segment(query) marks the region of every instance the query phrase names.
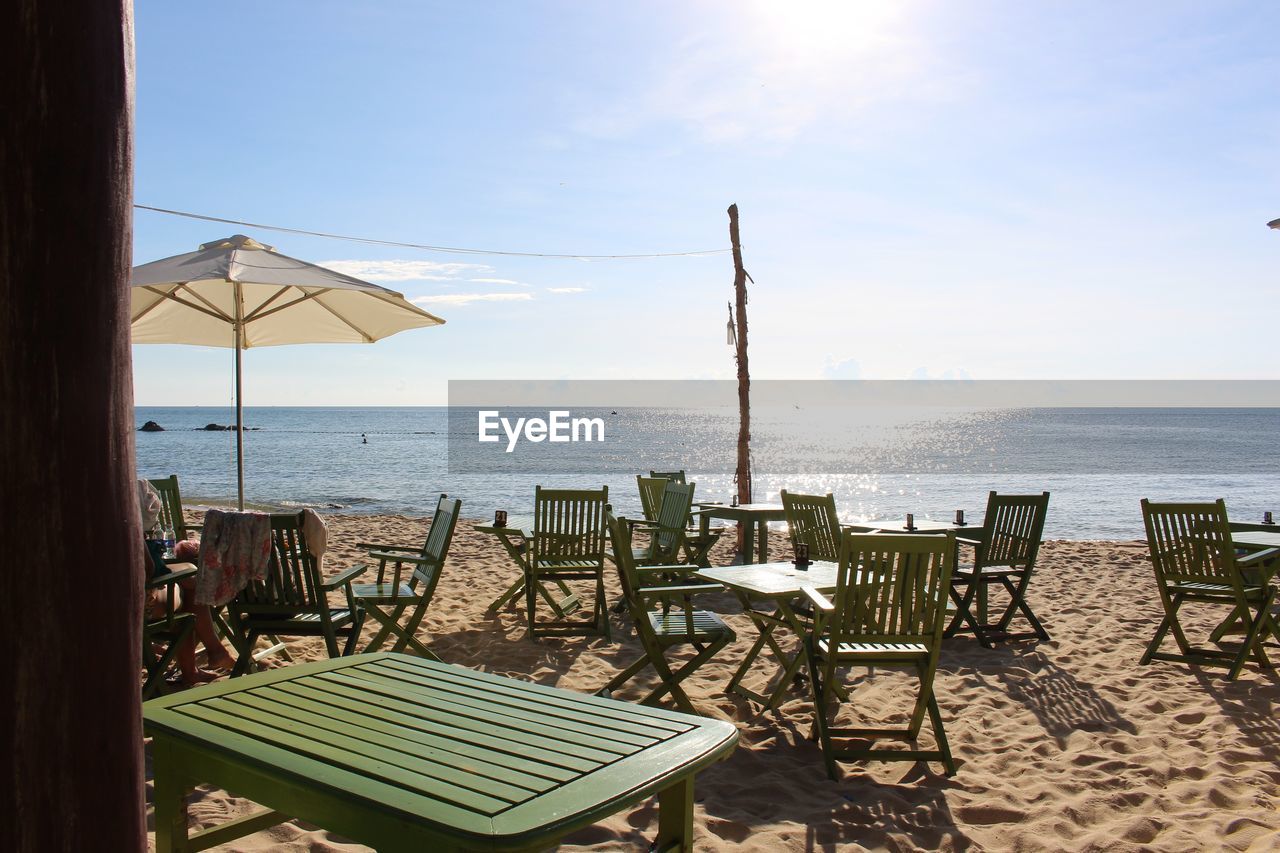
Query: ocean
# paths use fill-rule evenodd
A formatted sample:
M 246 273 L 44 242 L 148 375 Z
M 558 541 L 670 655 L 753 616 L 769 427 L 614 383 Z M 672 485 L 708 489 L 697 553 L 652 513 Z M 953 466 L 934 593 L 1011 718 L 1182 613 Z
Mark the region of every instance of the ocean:
M 1031 408 L 1027 409 L 882 411 L 843 418 L 798 409 L 753 410 L 752 453 L 756 500 L 777 501 L 779 490 L 835 494 L 843 519 L 950 518 L 958 508 L 978 522 L 989 492 L 1052 492 L 1045 536 L 1071 539 L 1142 539 L 1139 499 L 1182 500 L 1225 499 L 1233 520 L 1258 521 L 1266 509 L 1280 513 L 1280 409 Z M 737 410 L 638 408 L 573 412 L 602 419 L 609 439 L 604 445 L 543 445 L 505 455 L 503 444 L 478 445 L 473 414 L 443 407 L 333 408 L 250 407 L 245 410 L 245 498 L 254 503 L 352 513 L 429 514 L 441 492 L 462 498 L 465 518 L 490 518 L 495 509 L 529 513 L 535 486 L 609 486 L 611 503 L 620 514 L 639 514 L 635 475 L 651 470 L 686 469 L 702 500 L 728 500 L 732 492 L 737 428 Z M 236 493 L 234 432 L 204 431 L 206 423 L 233 424 L 230 407 L 137 407 L 137 426 L 154 419 L 165 431 L 136 433 L 138 476 L 179 476 L 186 503 L 233 503 Z

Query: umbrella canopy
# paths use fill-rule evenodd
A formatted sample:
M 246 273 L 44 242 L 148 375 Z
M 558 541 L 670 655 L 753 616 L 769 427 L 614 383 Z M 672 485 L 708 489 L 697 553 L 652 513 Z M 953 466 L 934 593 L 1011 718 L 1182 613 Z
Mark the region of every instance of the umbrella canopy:
M 400 293 L 316 265 L 285 256 L 243 234 L 201 245 L 199 250 L 137 266 L 133 269 L 131 319 L 133 343 L 170 343 L 243 348 L 303 343 L 369 343 L 404 330 L 441 324 L 445 321 L 407 302 Z
M 414 306 L 399 293 L 325 268 L 285 256 L 246 236 L 238 235 L 201 245 L 196 251 L 137 266 L 133 270 L 131 294 L 131 326 L 133 343 L 186 344 L 235 348 L 238 493 L 240 509 L 244 503 L 241 350 L 253 347 L 303 343 L 370 343 L 401 331 L 443 324 L 444 320 Z

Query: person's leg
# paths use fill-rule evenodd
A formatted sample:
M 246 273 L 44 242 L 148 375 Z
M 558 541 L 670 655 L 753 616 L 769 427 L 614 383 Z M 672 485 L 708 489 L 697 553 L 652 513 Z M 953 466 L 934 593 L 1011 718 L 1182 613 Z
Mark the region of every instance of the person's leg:
M 206 649 L 208 666 L 214 669 L 229 671 L 234 665 L 235 659 L 226 649 L 217 633 L 212 617 L 212 609 L 208 606 L 195 606 L 193 609 L 195 617 L 195 632 L 199 639 Z
M 212 617 L 212 612 L 209 606 L 194 604 L 194 596 L 195 578 L 189 577 L 179 582 L 183 610 L 195 614 L 195 634 L 206 649 L 209 667 L 216 669 L 230 670 L 234 664 L 234 659 L 228 652 L 218 636 Z
M 215 680 L 220 677 L 220 673 L 200 669 L 195 663 L 195 637 L 189 632 L 179 645 L 176 657 L 181 675 L 182 683 L 186 686 L 192 686 L 196 684 Z M 197 607 L 193 608 L 188 604 L 191 600 L 191 594 L 184 591 L 183 586 L 185 582 L 179 582 L 177 608 L 185 612 L 205 610 L 207 616 L 208 607 Z M 197 612 L 196 621 L 198 627 L 200 619 Z

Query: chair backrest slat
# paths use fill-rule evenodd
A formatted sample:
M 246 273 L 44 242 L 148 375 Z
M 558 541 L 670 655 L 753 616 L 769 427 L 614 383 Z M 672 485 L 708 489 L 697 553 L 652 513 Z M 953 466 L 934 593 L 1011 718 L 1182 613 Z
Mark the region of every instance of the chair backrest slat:
M 686 471 L 682 469 L 677 471 L 662 472 L 656 471 L 650 471 L 649 478 L 657 478 L 670 480 L 682 484 L 686 482 Z
M 535 490 L 535 513 L 532 558 L 535 564 L 541 562 L 574 561 L 603 562 L 605 550 L 605 521 L 604 512 L 608 497 L 608 489 L 545 489 L 538 485 Z
M 1040 547 L 1049 498 L 1049 491 L 1038 495 L 1002 495 L 992 491 L 989 495 L 982 536 L 982 544 L 976 558 L 978 568 L 985 566 L 1009 566 L 1029 570 L 1033 567 Z
M 834 497 L 830 492 L 824 496 L 790 493 L 783 489 L 781 496 L 792 544 L 808 544 L 810 558 L 815 560 L 838 561 L 840 550 L 841 530 Z

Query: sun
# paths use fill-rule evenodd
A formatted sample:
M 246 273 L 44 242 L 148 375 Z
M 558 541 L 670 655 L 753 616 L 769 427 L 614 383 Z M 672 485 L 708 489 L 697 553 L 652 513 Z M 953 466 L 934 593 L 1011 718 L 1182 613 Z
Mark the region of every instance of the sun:
M 748 6 L 760 41 L 774 52 L 796 59 L 808 57 L 811 61 L 824 61 L 864 52 L 890 38 L 909 9 L 909 4 L 884 0 L 791 0 L 785 3 L 774 0 L 753 0 Z

